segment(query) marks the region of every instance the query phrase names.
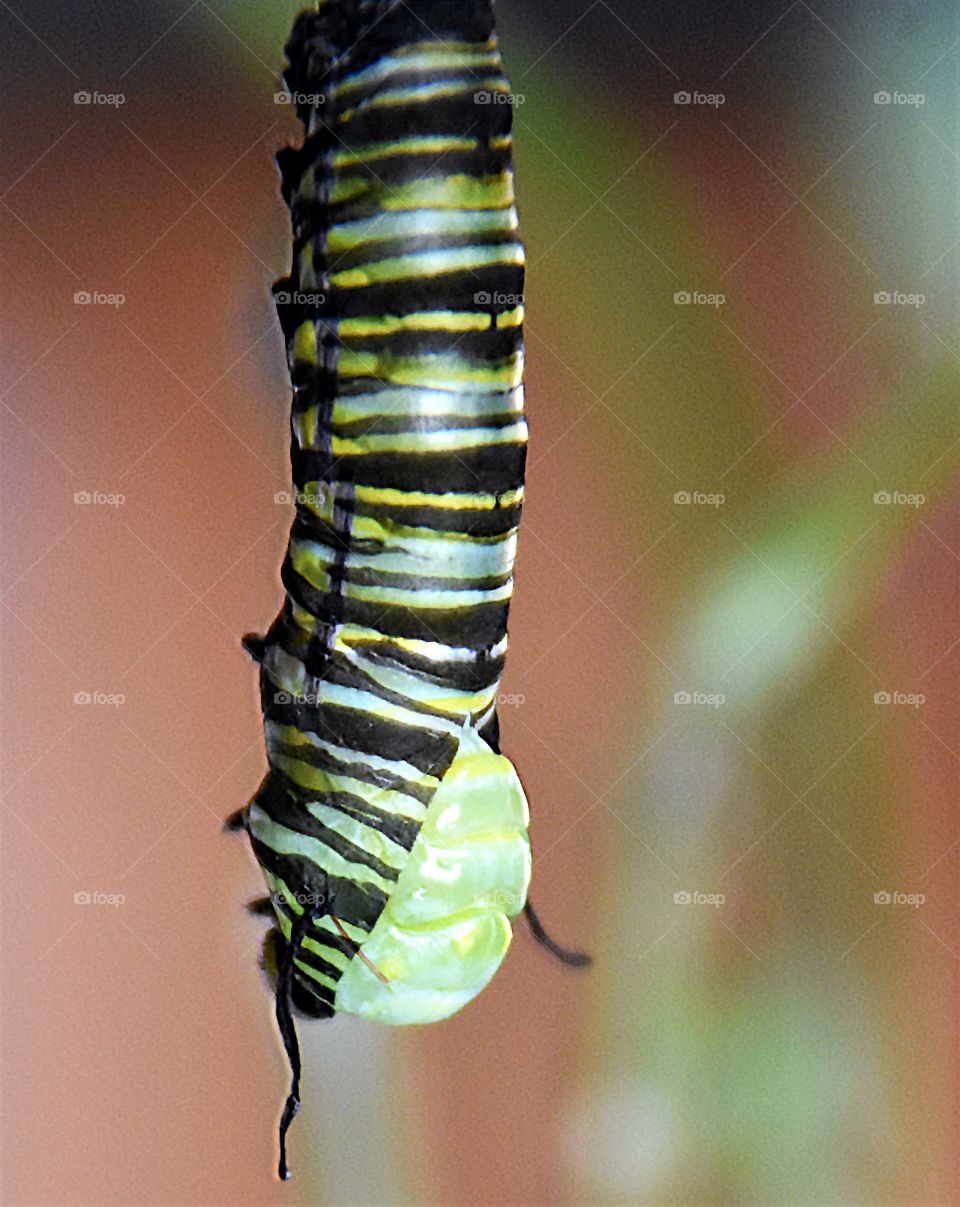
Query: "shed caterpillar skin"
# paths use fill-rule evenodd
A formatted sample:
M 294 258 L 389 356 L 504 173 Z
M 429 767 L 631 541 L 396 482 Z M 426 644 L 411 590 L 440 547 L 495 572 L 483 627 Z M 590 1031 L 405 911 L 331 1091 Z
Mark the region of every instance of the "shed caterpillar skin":
M 290 1008 L 317 1018 L 343 1012 L 391 1024 L 428 1023 L 454 1014 L 488 985 L 510 947 L 512 919 L 526 908 L 536 937 L 569 962 L 584 962 L 557 949 L 526 904 L 531 867 L 527 803 L 514 767 L 499 751 L 496 703 L 505 657 L 527 438 L 523 409 L 523 253 L 514 201 L 509 93 L 496 41 L 490 0 L 324 0 L 297 19 L 288 44 L 285 82 L 305 128 L 304 144 L 277 156 L 295 237 L 291 275 L 275 287 L 293 389 L 290 445 L 297 512 L 281 574 L 287 598 L 265 637 L 244 639 L 259 664 L 268 772 L 253 800 L 230 823 L 246 829 L 265 878 L 275 919 L 265 958 L 276 979 L 277 1017 L 295 1075 L 281 1130 L 281 1176 L 287 1176 L 282 1137 L 299 1104 L 299 1059 Z

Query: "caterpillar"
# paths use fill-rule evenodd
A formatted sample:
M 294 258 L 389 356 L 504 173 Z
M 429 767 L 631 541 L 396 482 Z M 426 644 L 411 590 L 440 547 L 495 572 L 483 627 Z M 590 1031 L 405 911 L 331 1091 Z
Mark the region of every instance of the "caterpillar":
M 296 512 L 281 573 L 286 600 L 266 635 L 243 638 L 258 666 L 268 771 L 254 797 L 226 825 L 246 831 L 270 893 L 250 907 L 276 921 L 265 940 L 263 964 L 274 988 L 277 1023 L 291 1067 L 291 1088 L 281 1117 L 279 1176 L 287 1178 L 286 1132 L 300 1105 L 300 1057 L 293 1017 L 348 1013 L 389 1024 L 421 1024 L 449 1017 L 477 995 L 497 972 L 512 938 L 511 920 L 524 912 L 535 937 L 563 961 L 580 966 L 588 957 L 564 951 L 548 936 L 526 897 L 531 871 L 527 802 L 516 770 L 500 752 L 496 700 L 505 658 L 527 439 L 522 386 L 524 260 L 513 190 L 510 95 L 495 36 L 491 0 L 324 0 L 298 17 L 286 47 L 284 82 L 304 128 L 303 143 L 276 156 L 294 235 L 292 270 L 274 289 L 292 383 L 291 456 Z

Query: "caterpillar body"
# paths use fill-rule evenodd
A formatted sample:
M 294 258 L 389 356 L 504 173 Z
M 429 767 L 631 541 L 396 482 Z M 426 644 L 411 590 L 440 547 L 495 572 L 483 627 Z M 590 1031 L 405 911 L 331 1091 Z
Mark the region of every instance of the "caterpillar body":
M 527 803 L 514 767 L 499 751 L 496 699 L 504 664 L 527 439 L 523 410 L 523 247 L 519 238 L 513 186 L 509 92 L 496 41 L 490 0 L 324 0 L 297 19 L 286 49 L 285 83 L 306 130 L 303 144 L 276 157 L 295 235 L 291 274 L 274 287 L 292 382 L 291 455 L 297 510 L 281 574 L 287 598 L 265 637 L 244 638 L 259 666 L 268 772 L 252 801 L 227 824 L 247 831 L 270 894 L 258 907 L 276 918 L 264 954 L 275 979 L 277 1018 L 294 1074 L 281 1126 L 280 1177 L 287 1176 L 283 1136 L 299 1105 L 299 1056 L 291 1011 L 319 1018 L 342 1012 L 397 1025 L 446 1019 L 478 994 L 493 977 L 511 942 L 511 920 L 525 909 L 535 935 L 563 959 L 579 964 L 549 940 L 526 901 L 531 868 Z

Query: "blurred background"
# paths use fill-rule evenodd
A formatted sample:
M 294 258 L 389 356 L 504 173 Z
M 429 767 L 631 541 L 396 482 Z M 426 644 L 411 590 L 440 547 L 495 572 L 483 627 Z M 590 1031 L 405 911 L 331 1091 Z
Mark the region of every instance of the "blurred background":
M 246 843 L 219 827 L 254 791 L 264 767 L 256 678 L 238 638 L 274 618 L 288 524 L 288 380 L 269 287 L 289 266 L 289 226 L 270 157 L 299 130 L 274 94 L 296 2 L 156 0 L 143 5 L 0 2 L 6 110 L 1 216 L 5 269 L 2 399 L 4 1202 L 39 1204 L 950 1204 L 958 1202 L 958 809 L 958 88 L 960 17 L 949 3 L 652 4 L 614 0 L 499 3 L 500 40 L 514 91 L 517 186 L 527 248 L 529 479 L 500 730 L 532 801 L 536 905 L 557 937 L 596 956 L 588 974 L 559 968 L 522 928 L 493 986 L 458 1018 L 425 1029 L 387 1030 L 345 1019 L 302 1027 L 305 1105 L 291 1135 L 292 1183 L 275 1182 L 276 1126 L 288 1076 L 257 959 L 263 924 L 242 909 L 263 887 Z

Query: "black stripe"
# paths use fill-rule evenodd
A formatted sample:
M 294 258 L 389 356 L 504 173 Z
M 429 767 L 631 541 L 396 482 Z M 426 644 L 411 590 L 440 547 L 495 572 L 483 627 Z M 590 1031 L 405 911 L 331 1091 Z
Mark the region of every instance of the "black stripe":
M 487 723 L 479 732 L 479 736 L 484 739 L 495 753 L 500 754 L 500 736 L 498 715 L 495 708 L 494 711 Z
M 328 988 L 313 982 L 307 983 L 307 979 L 295 965 L 292 992 L 292 1003 L 298 1015 L 309 1018 L 320 1019 L 329 1019 L 335 1014 L 334 1001 L 334 992 Z
M 424 679 L 459 690 L 468 692 L 481 691 L 493 685 L 502 675 L 505 662 L 504 655 L 493 658 L 483 656 L 485 651 L 479 649 L 477 659 L 471 662 L 453 661 L 436 661 L 422 657 L 400 647 L 377 642 L 365 642 L 359 641 L 354 644 L 369 659 L 376 662 L 400 667 L 414 672 Z
M 256 804 L 276 823 L 304 836 L 321 841 L 333 852 L 352 863 L 365 866 L 385 879 L 396 881 L 399 875 L 399 870 L 388 865 L 365 849 L 339 834 L 316 818 L 307 808 L 305 804 L 283 790 L 273 777 L 268 777 L 271 789 L 258 794 Z
M 348 951 L 334 939 L 333 935 L 320 929 L 319 922 L 314 921 L 308 932 L 304 937 L 346 955 L 353 956 L 359 945 L 353 944 Z M 303 947 L 304 963 L 309 963 L 311 967 L 335 980 L 341 978 L 341 970 L 334 964 L 326 961 L 324 957 Z M 299 917 L 279 894 L 274 894 L 274 897 L 266 897 L 271 912 L 279 911 L 292 926 Z M 284 944 L 283 932 L 278 928 L 278 933 Z
M 380 171 L 381 158 L 367 157 L 369 148 L 377 144 L 404 141 L 409 138 L 436 137 L 477 141 L 484 172 L 499 171 L 509 163 L 510 148 L 502 146 L 491 149 L 487 140 L 508 135 L 513 121 L 510 103 L 477 103 L 474 98 L 477 92 L 487 91 L 474 82 L 467 93 L 457 96 L 413 101 L 388 107 L 362 108 L 345 117 L 333 113 L 328 125 L 339 141 L 337 149 L 362 155 Z M 394 161 L 412 162 L 421 159 L 426 161 L 420 172 L 409 177 L 414 181 L 440 159 L 437 170 L 446 174 L 450 161 L 477 154 L 473 151 L 434 152 L 393 156 Z M 338 172 L 353 171 L 354 164 L 337 166 Z
M 338 116 L 344 111 L 378 95 L 386 88 L 393 90 L 443 82 L 459 82 L 472 84 L 479 90 L 481 81 L 499 79 L 503 82 L 502 69 L 496 62 L 483 65 L 469 65 L 464 62 L 453 66 L 419 67 L 415 68 L 405 67 L 403 60 L 397 60 L 392 65 L 388 76 L 361 84 L 355 80 L 352 89 L 337 98 L 332 113 Z M 485 47 L 476 47 L 473 53 L 489 53 Z M 342 77 L 346 83 L 351 82 L 352 75 Z M 428 100 L 420 103 L 434 103 Z
M 304 505 L 297 503 L 297 516 L 291 531 L 291 538 L 314 541 L 324 545 L 331 550 L 368 555 L 383 552 L 386 543 L 369 538 L 359 538 L 321 518 Z M 302 482 L 298 484 L 301 492 L 310 483 Z
M 505 659 L 503 655 L 491 657 L 486 648 L 479 648 L 474 659 L 467 662 L 456 660 L 438 661 L 421 656 L 394 644 L 384 644 L 382 640 L 360 638 L 352 641 L 352 646 L 372 661 L 414 672 L 425 681 L 465 691 L 479 691 L 492 686 L 503 673 Z M 272 638 L 274 645 L 303 664 L 307 672 L 319 679 L 330 680 L 353 686 L 362 686 L 398 703 L 402 702 L 352 664 L 340 667 L 344 660 L 340 655 L 314 662 L 302 631 L 292 623 L 277 629 Z M 267 671 L 267 690 L 271 698 L 279 689 Z M 439 715 L 424 706 L 420 706 L 424 712 Z
M 478 493 L 501 494 L 517 489 L 522 483 L 526 456 L 526 442 L 511 442 L 448 450 L 427 449 L 406 452 L 374 453 L 335 456 L 328 451 L 293 448 L 293 480 L 299 484 L 330 481 L 334 478 L 359 485 L 429 493 Z
M 319 799 L 325 804 L 377 830 L 408 851 L 412 849 L 420 830 L 420 822 L 374 805 L 361 796 L 347 792 L 337 791 L 324 792 L 320 794 L 310 792 L 297 784 L 283 770 L 273 769 L 269 774 L 274 777 L 287 793 L 306 800 Z
M 387 895 L 374 885 L 328 875 L 309 860 L 298 855 L 281 854 L 251 835 L 251 843 L 257 859 L 262 867 L 291 887 L 297 885 L 297 890 L 308 894 L 325 895 L 328 911 L 343 921 L 369 930 L 373 928 L 387 901 Z
M 468 150 L 454 150 L 416 154 L 385 154 L 343 165 L 336 169 L 338 178 L 353 185 L 359 182 L 367 185 L 368 217 L 371 199 L 379 209 L 379 195 L 385 187 L 392 190 L 452 176 L 465 176 L 474 178 L 495 177 L 510 169 L 510 160 L 503 150 L 492 150 L 481 140 L 476 146 Z M 292 209 L 295 223 L 306 229 L 313 227 L 317 210 L 314 193 L 294 197 Z M 346 220 L 352 206 L 365 195 L 361 194 L 350 199 L 333 203 L 330 208 L 331 222 L 336 223 Z
M 341 657 L 326 660 L 316 668 L 309 662 L 304 663 L 307 674 L 315 675 L 324 682 L 368 691 L 388 703 L 394 704 L 424 716 L 447 722 L 451 719 L 449 715 L 424 703 L 400 695 L 383 686 L 366 672 Z
M 389 605 L 344 598 L 341 623 L 352 624 L 372 629 L 386 635 L 438 642 L 456 647 L 480 649 L 494 645 L 505 635 L 508 603 L 473 604 L 460 608 L 415 608 L 404 605 Z M 318 591 L 294 571 L 287 559 L 282 570 L 282 579 L 289 594 L 299 605 L 315 616 L 320 617 L 328 613 L 332 601 L 329 595 Z
M 295 958 L 320 973 L 329 977 L 334 980 L 339 980 L 342 974 L 341 969 L 336 965 L 324 959 L 321 955 L 306 948 L 301 944 Z M 312 940 L 321 941 L 318 934 L 311 932 L 308 937 Z
M 379 569 L 375 566 L 367 567 L 355 566 L 348 563 L 345 567 L 347 578 L 351 586 L 420 591 L 443 591 L 462 592 L 496 590 L 506 585 L 511 579 L 512 571 L 482 577 L 444 576 Z M 309 539 L 296 524 L 291 537 L 300 540 Z M 402 539 L 397 541 L 396 549 L 402 544 Z M 319 669 L 310 673 L 322 674 Z M 333 559 L 327 567 L 328 573 Z M 333 552 L 327 547 L 328 554 Z
M 458 743 L 455 738 L 447 734 L 381 718 L 363 710 L 327 702 L 319 707 L 311 704 L 285 703 L 269 699 L 264 714 L 266 720 L 293 726 L 303 733 L 314 733 L 323 740 L 362 754 L 369 754 L 391 761 L 403 761 L 425 774 L 441 778 L 455 757 Z
M 506 585 L 510 581 L 511 573 L 478 578 L 452 577 L 438 577 L 350 566 L 349 571 L 349 581 L 352 586 L 394 588 L 400 590 L 433 591 L 442 590 L 460 592 L 494 590 Z
M 379 520 L 398 540 L 407 535 L 417 537 L 417 529 L 474 535 L 478 540 L 488 540 L 495 544 L 519 526 L 521 505 L 480 508 L 448 508 L 417 505 L 379 504 L 355 499 L 355 516 Z M 376 554 L 386 548 L 386 542 L 346 534 L 299 503 L 294 533 L 298 538 L 316 541 L 332 549 L 343 549 L 349 552 Z M 302 491 L 310 482 L 302 481 L 298 485 Z
M 390 260 L 398 256 L 416 256 L 438 251 L 453 251 L 461 247 L 500 247 L 517 242 L 518 236 L 516 231 L 497 231 L 467 231 L 443 233 L 426 232 L 416 235 L 403 235 L 395 239 L 387 239 L 372 244 L 364 243 L 345 251 L 336 252 L 332 257 L 337 265 L 333 272 L 344 273 L 351 268 L 364 268 L 381 260 Z
M 450 509 L 439 507 L 418 506 L 380 505 L 358 501 L 356 515 L 368 518 L 373 518 L 399 529 L 424 529 L 473 535 L 478 538 L 494 538 L 506 536 L 519 525 L 521 509 L 519 505 L 507 507 L 479 509 L 464 508 Z
M 302 762 L 316 769 L 336 775 L 352 778 L 384 789 L 398 791 L 424 804 L 429 804 L 436 788 L 413 783 L 385 769 L 373 767 L 367 763 L 339 759 L 329 752 L 318 748 L 308 743 L 295 745 L 278 743 L 276 747 L 277 756 Z
M 516 302 L 504 300 L 498 303 L 476 301 L 477 295 L 485 294 L 506 299 L 523 295 L 524 268 L 522 264 L 507 263 L 481 266 L 471 269 L 456 269 L 446 272 L 347 289 L 331 285 L 325 292 L 325 305 L 317 312 L 345 318 L 367 317 L 371 315 L 407 315 L 428 310 L 450 310 L 489 314 L 499 314 L 515 309 Z M 369 217 L 369 209 L 365 208 L 363 213 Z
M 392 333 L 378 333 L 368 336 L 348 336 L 341 339 L 342 347 L 356 353 L 384 352 L 391 356 L 423 356 L 448 354 L 454 351 L 460 356 L 488 369 L 493 363 L 506 363 L 524 346 L 521 327 L 496 328 L 490 315 L 490 326 L 482 330 L 465 332 L 424 330 L 402 330 Z M 440 250 L 453 246 L 475 246 L 477 241 L 464 237 L 463 241 L 440 245 Z M 469 309 L 476 314 L 481 308 L 481 303 L 473 303 Z M 516 242 L 515 235 L 498 242 Z M 387 258 L 392 252 L 379 256 L 379 245 L 376 258 Z M 337 272 L 344 266 L 339 264 Z
M 422 434 L 452 430 L 474 430 L 486 428 L 499 429 L 519 422 L 523 417 L 515 411 L 505 411 L 498 414 L 481 414 L 471 413 L 435 415 L 399 414 L 385 414 L 365 416 L 350 422 L 331 423 L 325 431 L 344 439 L 361 439 L 367 435 Z

